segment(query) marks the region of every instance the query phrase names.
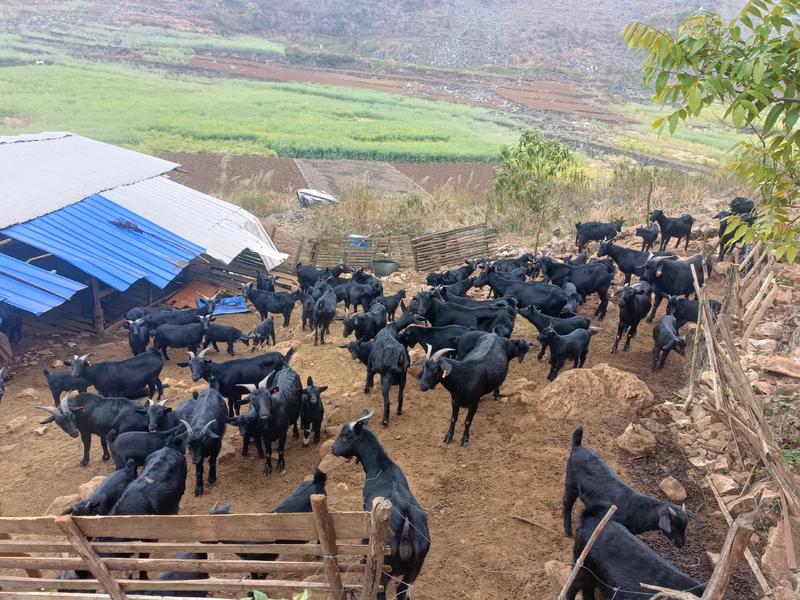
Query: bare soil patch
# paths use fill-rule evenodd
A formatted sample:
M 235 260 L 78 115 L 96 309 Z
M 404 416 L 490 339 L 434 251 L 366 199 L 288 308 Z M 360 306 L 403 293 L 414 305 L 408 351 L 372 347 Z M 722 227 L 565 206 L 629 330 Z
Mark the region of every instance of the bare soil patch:
M 446 185 L 451 185 L 459 189 L 465 189 L 478 196 L 486 196 L 493 188 L 494 163 L 468 162 L 461 163 L 393 163 L 394 168 L 408 176 L 428 192 L 432 192 Z
M 575 420 L 527 419 L 537 408 L 512 399 L 484 400 L 476 416 L 469 447 L 440 443 L 449 419 L 449 394 L 439 386 L 434 392 L 421 393 L 412 379 L 408 385 L 404 416 L 393 416 L 388 430 L 371 425 L 394 460 L 403 468 L 417 497 L 429 514 L 432 548 L 414 591 L 415 598 L 443 600 L 461 598 L 488 600 L 556 597 L 558 586 L 543 573 L 546 560 L 570 561 L 572 541 L 564 537 L 561 528 L 561 497 L 570 434 L 578 424 L 584 425 L 586 445 L 598 450 L 621 475 L 643 492 L 659 496 L 658 481 L 670 473 L 688 485 L 687 507 L 709 516 L 703 526 L 691 523 L 686 547 L 673 549 L 659 533 L 648 540 L 695 577 L 705 579 L 712 573 L 704 551 L 718 551 L 727 529 L 712 504 L 685 476 L 686 461 L 666 438 L 657 457 L 645 460 L 630 459 L 613 444 L 630 419 L 629 408 L 619 405 L 610 412 L 585 414 Z M 36 365 L 14 368 L 15 376 L 0 407 L 0 424 L 24 414 L 29 421 L 18 433 L 4 434 L 0 459 L 0 515 L 15 516 L 42 514 L 54 497 L 74 493 L 78 486 L 97 474 L 109 474 L 112 465 L 100 461 L 100 448 L 95 438 L 89 466 L 80 468 L 80 444 L 52 425 L 42 437 L 31 432 L 44 413 L 34 406 L 52 402 L 40 372 L 53 360 L 92 350 L 99 360 L 129 356 L 124 330 L 101 338 L 25 338 L 25 347 L 52 352 L 40 356 Z M 219 466 L 219 482 L 198 499 L 192 495 L 194 473 L 191 467 L 181 512 L 204 514 L 214 502 L 232 500 L 236 512 L 266 511 L 275 505 L 312 471 L 320 458 L 316 449 L 302 449 L 299 440 L 287 442 L 287 472 L 263 476 L 261 460 L 238 455 L 241 441 L 238 432 L 228 428 L 225 440 L 237 449 L 237 455 Z M 304 380 L 311 374 L 318 385 L 326 385 L 326 420 L 335 429 L 367 407 L 381 413 L 380 392 L 363 395 L 364 368 L 336 345 L 342 343 L 340 322 L 334 322 L 330 344 L 314 348 L 310 334 L 300 330 L 298 309 L 288 330 L 278 329 L 278 342 L 289 340 L 300 349 L 292 364 Z M 587 367 L 603 363 L 632 372 L 645 381 L 658 400 L 666 402 L 683 383 L 685 359 L 671 355 L 664 371 L 650 373 L 651 326 L 643 323 L 629 353 L 608 354 L 617 318 L 617 307 L 612 304 L 602 330 L 593 340 Z M 348 510 L 360 508 L 363 470 L 352 462 L 330 473 L 328 491 L 332 509 Z M 171 385 L 166 396 L 175 402 L 188 396 L 186 387 L 192 385 L 186 371 L 174 364 L 184 356 L 175 350 L 161 377 Z M 522 377 L 546 386 L 547 364 L 530 355 L 523 363 L 512 363 L 509 381 Z M 250 328 L 258 321 L 254 314 L 220 317 L 222 323 Z M 746 579 L 738 579 L 729 599 L 752 598 Z M 534 329 L 524 318 L 518 318 L 515 336 L 534 337 Z M 533 520 L 541 526 L 535 528 L 512 518 L 516 514 Z M 35 387 L 37 398 L 21 397 L 20 390 Z M 597 303 L 592 298 L 580 311 L 590 315 Z M 408 280 L 405 287 L 414 290 L 420 280 Z M 461 435 L 464 415 L 462 411 L 456 439 Z M 213 360 L 227 360 L 211 351 Z

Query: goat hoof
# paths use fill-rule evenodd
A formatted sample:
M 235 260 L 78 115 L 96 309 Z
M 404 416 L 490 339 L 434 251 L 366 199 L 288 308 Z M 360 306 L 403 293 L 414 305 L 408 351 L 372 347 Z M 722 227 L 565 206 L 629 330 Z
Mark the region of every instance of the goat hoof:
M 469 437 L 462 437 L 460 444 L 463 447 L 468 445 L 469 443 Z
M 83 460 L 79 462 L 81 467 L 86 467 L 88 464 L 88 460 Z
M 610 352 L 611 354 L 615 354 L 617 353 L 617 349 L 616 347 L 612 347 Z
M 194 492 L 195 496 L 202 496 L 204 492 L 204 490 L 202 486 L 196 486 Z
M 443 438 L 443 443 L 447 443 L 448 444 L 452 441 L 452 437 L 453 437 L 451 434 L 447 433 Z
M 384 428 L 388 427 L 389 423 L 388 420 L 383 420 L 381 424 Z
M 281 461 L 278 461 L 277 466 L 278 471 L 281 472 L 285 471 L 285 461 Z
M 109 460 L 110 459 L 110 455 L 108 454 L 104 454 L 101 458 L 104 462 Z

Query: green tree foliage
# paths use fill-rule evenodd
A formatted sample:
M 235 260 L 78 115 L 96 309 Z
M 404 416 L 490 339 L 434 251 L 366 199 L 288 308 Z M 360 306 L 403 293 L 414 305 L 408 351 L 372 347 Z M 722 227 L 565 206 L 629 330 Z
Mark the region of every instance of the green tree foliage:
M 553 193 L 559 183 L 576 174 L 576 162 L 569 147 L 559 141 L 546 139 L 536 129 L 526 129 L 521 135 L 516 145 L 501 147 L 499 163 L 494 173 L 494 184 L 501 209 L 504 203 L 514 204 L 528 210 L 537 217 L 536 239 L 535 244 L 538 249 L 542 224 L 552 209 Z
M 750 0 L 733 20 L 725 21 L 717 13 L 699 13 L 683 21 L 676 36 L 644 23 L 632 22 L 624 29 L 623 38 L 629 46 L 643 51 L 646 55 L 643 71 L 645 85 L 654 87 L 654 99 L 673 111 L 653 123 L 654 128 L 675 131 L 679 124 L 713 106 L 724 107 L 724 119 L 748 136 L 734 146 L 735 158 L 733 165 L 739 176 L 752 187 L 759 202 L 759 218 L 751 230 L 740 222 L 735 237 L 750 240 L 758 237 L 774 246 L 777 259 L 785 256 L 790 263 L 797 257 L 800 238 L 800 130 L 797 123 L 800 112 L 800 75 L 798 68 L 800 53 L 800 0 Z

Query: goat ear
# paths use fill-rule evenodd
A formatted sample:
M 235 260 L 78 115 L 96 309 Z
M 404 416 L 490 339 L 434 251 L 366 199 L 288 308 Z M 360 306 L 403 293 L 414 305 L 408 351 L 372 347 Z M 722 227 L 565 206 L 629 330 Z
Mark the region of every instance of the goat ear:
M 442 378 L 446 378 L 452 371 L 452 365 L 449 359 L 443 358 L 439 359 L 439 364 L 442 369 L 443 375 L 442 373 Z
M 309 387 L 313 386 L 313 380 L 311 376 L 308 376 L 307 381 L 307 387 Z
M 666 534 L 671 534 L 671 524 L 670 517 L 667 511 L 665 511 L 660 514 L 658 524 L 660 530 L 661 530 Z
M 321 393 L 327 390 L 328 388 L 328 386 L 323 386 L 319 388 L 319 392 Z

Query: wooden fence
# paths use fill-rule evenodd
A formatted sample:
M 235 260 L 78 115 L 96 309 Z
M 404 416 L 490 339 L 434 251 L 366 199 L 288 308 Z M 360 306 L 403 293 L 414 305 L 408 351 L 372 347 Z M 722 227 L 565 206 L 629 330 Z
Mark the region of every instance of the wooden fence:
M 388 257 L 398 262 L 401 267 L 414 267 L 410 235 L 400 235 L 400 236 L 363 238 L 362 246 L 355 246 L 347 236 L 339 236 L 316 239 L 311 241 L 311 262 L 319 266 L 330 266 L 342 263 L 355 268 L 369 268 L 374 258 Z
M 462 263 L 464 259 L 488 255 L 495 245 L 497 232 L 483 225 L 475 225 L 447 231 L 419 236 L 411 240 L 415 267 L 417 271 L 428 271 Z
M 163 598 L 171 595 L 196 596 L 225 594 L 243 597 L 255 590 L 281 597 L 307 589 L 340 600 L 350 597 L 371 600 L 377 596 L 385 566 L 391 502 L 377 498 L 370 512 L 329 512 L 324 494 L 311 497 L 313 513 L 215 515 L 0 518 L 0 598 L 46 598 L 50 600 L 126 599 Z M 207 578 L 179 580 L 129 579 L 124 572 L 156 572 L 205 573 Z M 88 579 L 63 579 L 43 573 L 64 570 L 89 571 Z M 235 553 L 280 553 L 282 560 L 242 560 Z M 175 552 L 207 553 L 208 559 L 172 558 Z M 244 579 L 248 573 L 266 574 L 267 579 Z M 218 543 L 198 540 L 226 540 Z M 291 554 L 291 562 L 282 558 Z

